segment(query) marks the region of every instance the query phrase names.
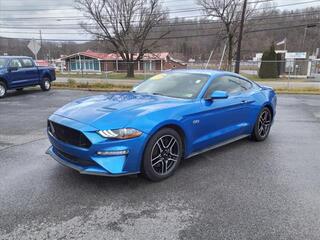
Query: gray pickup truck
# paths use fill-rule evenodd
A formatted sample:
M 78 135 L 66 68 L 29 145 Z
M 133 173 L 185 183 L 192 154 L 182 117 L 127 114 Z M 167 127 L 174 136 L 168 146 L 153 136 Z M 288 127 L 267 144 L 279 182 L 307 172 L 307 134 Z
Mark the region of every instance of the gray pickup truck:
M 20 56 L 0 56 L 0 98 L 4 98 L 8 90 L 15 89 L 19 91 L 23 90 L 23 88 L 33 86 L 39 85 L 43 91 L 49 91 L 51 87 L 51 82 L 56 80 L 55 69 L 50 67 L 40 67 L 36 65 L 32 58 L 28 57 Z

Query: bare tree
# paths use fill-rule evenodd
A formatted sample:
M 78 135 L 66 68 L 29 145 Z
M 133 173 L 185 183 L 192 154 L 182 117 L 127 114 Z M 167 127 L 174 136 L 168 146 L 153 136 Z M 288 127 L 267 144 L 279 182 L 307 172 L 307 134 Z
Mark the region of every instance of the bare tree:
M 170 32 L 161 33 L 160 35 L 156 36 L 155 32 L 152 32 L 155 26 L 159 25 L 166 20 L 166 14 L 160 3 L 160 0 L 76 0 L 78 9 L 83 12 L 91 20 L 87 23 L 82 23 L 81 25 L 86 31 L 94 36 L 98 39 L 108 42 L 112 47 L 114 51 L 120 55 L 123 60 L 127 62 L 127 77 L 134 77 L 134 63 L 141 60 L 146 52 L 151 52 L 157 45 L 159 40 L 165 36 Z
M 227 39 L 228 50 L 227 65 L 227 69 L 231 71 L 232 65 L 232 61 L 234 50 L 234 45 L 236 44 L 237 36 L 237 32 L 240 25 L 241 16 L 243 3 L 243 0 L 197 0 L 197 3 L 202 7 L 204 12 L 209 16 L 221 22 L 223 29 L 225 33 L 225 39 Z M 248 7 L 245 14 L 245 19 L 252 15 L 253 11 L 258 3 L 258 2 L 252 6 Z

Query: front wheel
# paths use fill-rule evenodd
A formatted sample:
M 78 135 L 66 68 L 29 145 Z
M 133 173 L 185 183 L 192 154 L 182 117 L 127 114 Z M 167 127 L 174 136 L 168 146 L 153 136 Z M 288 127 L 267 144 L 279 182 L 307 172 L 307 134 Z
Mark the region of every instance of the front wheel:
M 0 81 L 0 98 L 2 98 L 6 96 L 7 90 L 5 83 L 4 83 Z
M 44 77 L 41 84 L 40 85 L 41 89 L 44 91 L 49 91 L 51 88 L 51 82 L 49 78 L 48 77 Z
M 259 115 L 257 120 L 252 134 L 252 138 L 256 141 L 264 141 L 268 136 L 270 132 L 272 120 L 272 114 L 269 108 L 265 107 L 266 108 L 263 108 Z
M 146 147 L 143 158 L 143 171 L 145 175 L 149 180 L 154 181 L 160 181 L 172 175 L 178 167 L 181 161 L 182 157 L 182 150 L 183 152 L 182 141 L 180 135 L 174 130 L 170 128 L 164 128 L 159 131 L 151 137 Z

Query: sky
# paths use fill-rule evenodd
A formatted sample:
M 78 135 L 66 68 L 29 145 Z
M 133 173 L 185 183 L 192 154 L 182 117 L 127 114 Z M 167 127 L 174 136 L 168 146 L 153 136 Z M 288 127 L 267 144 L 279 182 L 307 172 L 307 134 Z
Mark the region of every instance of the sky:
M 82 39 L 88 40 L 92 37 L 82 31 L 79 25 L 79 22 L 86 20 L 79 11 L 73 8 L 75 5 L 74 0 L 23 0 L 0 0 L 0 36 L 19 38 L 40 38 L 40 31 L 43 39 L 66 39 L 70 40 L 75 39 L 77 40 Z M 196 0 L 161 0 L 163 4 L 170 12 L 170 18 L 176 17 L 201 16 L 201 11 L 182 12 L 178 13 L 176 12 L 182 9 L 200 8 L 195 3 Z M 320 1 L 316 2 L 278 8 L 282 10 L 291 10 L 311 7 L 320 6 Z M 277 6 L 304 2 L 313 0 L 273 0 L 273 4 Z M 252 2 L 257 0 L 248 0 Z

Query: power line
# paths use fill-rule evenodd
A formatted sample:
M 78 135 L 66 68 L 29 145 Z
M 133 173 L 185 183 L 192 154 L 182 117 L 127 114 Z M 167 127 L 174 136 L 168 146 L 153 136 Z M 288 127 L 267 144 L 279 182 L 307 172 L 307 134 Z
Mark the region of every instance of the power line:
M 282 21 L 273 22 L 271 22 L 259 23 L 251 24 L 250 27 L 268 25 L 283 24 L 295 22 L 300 22 L 300 23 L 304 20 L 298 19 L 294 20 Z M 221 30 L 221 27 L 207 27 L 206 28 L 198 29 L 193 28 L 177 29 L 172 30 L 175 32 L 196 31 L 218 30 Z M 66 35 L 64 34 L 71 35 L 88 34 L 90 33 L 84 32 L 72 32 L 74 33 L 68 32 L 43 32 L 44 35 L 48 34 L 51 35 L 51 34 L 58 35 Z M 38 34 L 38 32 L 18 31 L 1 31 L 1 33 L 14 34 Z M 152 33 L 154 33 L 158 32 L 163 33 L 171 30 L 169 29 L 167 30 L 153 30 Z M 305 21 L 311 21 L 306 19 Z M 309 24 L 307 23 L 306 23 L 304 24 Z
M 8 20 L 12 21 L 40 19 L 57 19 L 61 21 L 74 20 L 82 20 L 89 19 L 83 16 L 79 16 L 59 17 L 54 17 L 40 16 L 38 17 L 33 17 L 13 18 L 0 18 L 0 20 Z M 320 0 L 310 0 L 308 1 L 299 2 L 297 3 L 285 4 L 277 6 L 273 6 L 260 8 L 255 9 L 255 11 L 271 9 L 279 8 L 283 7 L 300 5 L 305 4 L 311 3 L 320 2 Z M 163 13 L 179 13 L 192 12 L 204 10 L 201 8 L 190 8 L 188 9 L 181 9 L 174 11 L 163 11 Z M 191 17 L 196 17 L 211 16 L 207 14 L 202 14 L 204 15 L 190 16 Z M 184 18 L 188 18 L 190 17 L 188 16 L 184 16 Z M 167 18 L 170 19 L 175 19 L 176 17 L 172 18 Z M 256 1 L 255 3 L 259 3 L 259 1 Z M 134 21 L 137 22 L 141 22 L 139 21 Z M 250 2 L 253 3 L 254 3 L 254 2 Z
M 55 8 L 58 6 L 54 5 L 45 5 L 46 7 L 53 6 L 49 8 L 34 8 L 12 9 L 0 9 L 0 13 L 1 11 L 8 12 L 17 12 L 34 11 L 57 11 L 74 10 L 78 10 L 74 7 L 67 7 L 69 8 L 64 7 L 63 9 Z M 253 1 L 247 3 L 249 4 L 255 4 L 260 3 L 271 2 L 274 0 L 262 0 L 258 1 Z M 176 3 L 177 1 L 181 1 L 185 2 L 185 0 L 174 0 L 170 1 L 166 1 L 162 3 L 169 3 L 171 2 Z M 38 4 L 37 6 L 39 6 Z
M 54 25 L 46 24 L 46 26 L 40 25 L 33 25 L 30 27 L 26 26 L 22 26 L 16 27 L 16 26 L 0 24 L 0 28 L 5 29 L 3 28 L 18 29 L 38 29 L 44 27 L 47 29 L 55 30 L 53 29 L 83 30 L 79 25 L 80 24 L 61 24 L 57 25 L 57 24 Z M 320 14 L 320 10 L 316 10 L 318 11 L 305 11 L 297 13 L 293 13 L 283 14 L 279 16 L 263 16 L 251 17 L 246 20 L 249 22 L 258 21 L 278 19 L 295 17 L 308 15 L 309 16 L 316 15 Z M 167 27 L 171 27 L 190 26 L 195 25 L 197 26 L 204 25 L 221 24 L 221 21 L 217 20 L 209 20 L 205 22 L 198 21 L 196 22 L 184 22 L 164 23 L 154 27 L 156 28 Z M 88 26 L 97 26 L 94 24 L 88 24 Z
M 305 24 L 299 24 L 301 25 L 288 26 L 284 27 L 270 28 L 257 29 L 244 32 L 247 33 L 245 34 L 252 33 L 270 31 L 274 31 L 288 29 L 292 29 L 297 28 L 304 27 L 307 25 Z M 188 35 L 178 36 L 172 36 L 164 37 L 160 40 L 172 39 L 191 38 L 201 37 L 214 36 L 219 36 L 215 33 L 211 33 L 207 34 Z M 101 42 L 104 40 L 99 40 L 95 39 L 91 40 L 73 39 L 42 39 L 43 41 L 56 42 L 88 42 L 92 41 Z M 28 41 L 33 39 L 37 40 L 41 40 L 38 38 L 39 39 L 31 38 L 14 38 L 6 37 L 2 37 L 0 38 L 9 39 L 16 39 Z M 148 38 L 145 40 L 159 40 L 159 38 Z M 320 23 L 318 22 L 314 23 L 308 23 L 311 24 L 317 25 Z
M 51 11 L 76 11 L 80 12 L 75 7 L 67 8 L 66 7 L 62 8 L 56 8 L 58 6 L 51 6 L 55 8 L 42 8 L 21 9 L 21 8 L 17 10 L 18 9 L 0 9 L 0 13 L 1 11 L 6 12 L 19 12 L 19 15 L 30 15 L 30 12 L 37 12 L 37 15 L 39 15 L 39 12 L 42 11 L 46 11 L 43 13 L 47 16 L 49 14 L 54 14 L 54 12 L 48 12 Z M 175 8 L 176 6 L 181 7 L 181 4 L 178 5 L 174 5 L 166 6 L 164 7 L 170 7 L 171 11 L 170 9 L 167 13 L 176 13 L 173 11 L 180 11 L 184 9 Z M 255 4 L 259 3 L 259 4 L 268 2 L 272 2 L 274 0 L 260 0 L 256 1 L 253 1 L 247 4 Z M 197 8 L 199 9 L 192 8 L 191 10 L 197 11 L 201 11 L 203 9 L 201 8 Z M 177 0 L 171 1 L 174 2 L 179 1 Z M 180 1 L 184 1 L 185 3 L 185 0 L 179 0 Z M 65 17 L 63 16 L 59 17 L 61 18 Z
M 17 12 L 34 11 L 57 11 L 74 10 L 78 10 L 74 7 L 72 8 L 41 8 L 23 9 L 0 9 L 0 13 L 1 11 L 8 12 Z M 253 1 L 248 4 L 256 4 L 266 2 L 270 2 L 274 0 L 264 0 L 262 1 Z M 202 8 L 197 8 L 196 10 L 193 6 L 193 8 L 189 8 L 190 10 L 195 11 L 202 10 Z M 177 11 L 182 10 L 182 11 L 186 9 L 176 9 Z M 178 0 L 175 0 L 171 2 L 175 2 Z M 181 0 L 179 1 L 184 1 L 185 3 L 185 0 Z M 167 11 L 169 13 L 173 11 Z

